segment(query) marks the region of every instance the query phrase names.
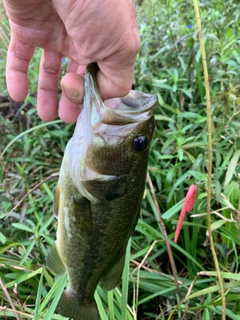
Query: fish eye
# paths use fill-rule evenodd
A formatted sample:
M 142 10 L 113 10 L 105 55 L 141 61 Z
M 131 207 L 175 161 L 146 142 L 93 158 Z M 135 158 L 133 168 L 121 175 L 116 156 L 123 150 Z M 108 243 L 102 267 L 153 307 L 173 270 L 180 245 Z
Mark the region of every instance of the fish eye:
M 147 148 L 148 144 L 147 139 L 145 136 L 141 135 L 137 136 L 133 139 L 132 144 L 133 148 L 137 151 L 143 151 Z

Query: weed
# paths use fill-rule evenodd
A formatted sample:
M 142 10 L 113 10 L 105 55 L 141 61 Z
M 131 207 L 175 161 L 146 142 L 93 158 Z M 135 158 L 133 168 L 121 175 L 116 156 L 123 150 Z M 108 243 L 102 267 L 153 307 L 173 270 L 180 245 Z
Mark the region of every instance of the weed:
M 134 88 L 141 91 L 157 93 L 160 103 L 155 112 L 156 128 L 149 161 L 149 176 L 153 190 L 146 184 L 140 219 L 129 245 L 121 285 L 107 294 L 99 286 L 95 296 L 102 320 L 112 319 L 197 319 L 221 319 L 222 312 L 220 290 L 210 248 L 206 221 L 207 203 L 206 185 L 207 181 L 207 121 L 205 88 L 199 43 L 192 2 L 186 1 L 138 0 L 139 25 L 142 42 L 135 69 Z M 55 306 L 67 281 L 66 276 L 57 277 L 46 267 L 45 258 L 54 241 L 56 232 L 56 222 L 52 214 L 53 195 L 56 183 L 55 175 L 59 170 L 65 146 L 73 131 L 73 126 L 63 124 L 58 120 L 50 124 L 40 122 L 32 108 L 26 111 L 23 107 L 22 112 L 28 118 L 27 127 L 15 118 L 11 120 L 1 117 L 1 138 L 0 153 L 4 152 L 0 169 L 0 199 L 1 203 L 0 220 L 0 314 L 2 319 L 65 319 L 55 313 Z M 201 3 L 201 17 L 206 50 L 212 103 L 211 109 L 213 130 L 211 192 L 211 225 L 214 243 L 224 284 L 227 319 L 238 320 L 240 316 L 239 237 L 240 183 L 239 66 L 239 22 L 240 8 L 238 2 L 230 0 L 224 2 L 207 0 Z M 192 213 L 187 216 L 177 244 L 173 241 L 178 219 L 186 192 L 193 183 L 197 186 L 197 199 Z M 159 206 L 176 266 L 177 279 L 182 299 L 178 296 L 166 246 L 155 198 Z M 29 100 L 36 91 L 40 50 L 32 62 Z M 1 24 L 1 41 L 0 59 L 5 59 L 9 34 L 7 21 L 3 17 Z M 4 76 L 0 80 L 1 93 L 6 93 Z M 8 215 L 21 198 L 33 188 L 26 198 Z M 36 185 L 51 175 L 54 178 L 33 189 Z

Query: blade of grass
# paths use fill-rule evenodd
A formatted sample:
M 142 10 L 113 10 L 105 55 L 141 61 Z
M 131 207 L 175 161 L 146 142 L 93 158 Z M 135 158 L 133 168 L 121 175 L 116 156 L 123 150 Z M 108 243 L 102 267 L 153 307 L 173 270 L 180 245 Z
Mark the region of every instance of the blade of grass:
M 53 318 L 52 317 L 54 313 L 60 298 L 65 287 L 67 283 L 67 274 L 65 273 L 64 275 L 59 277 L 58 279 L 54 284 L 49 293 L 44 300 L 44 305 L 46 306 L 51 300 L 53 296 L 55 296 L 54 297 L 48 310 L 44 317 L 44 320 L 48 320 Z M 41 304 L 41 309 L 43 309 L 42 306 Z
M 36 303 L 35 307 L 33 320 L 38 320 L 39 318 L 39 313 L 40 303 L 42 288 L 43 279 L 44 269 L 42 269 L 42 271 L 39 283 L 38 288 L 36 299 Z
M 101 320 L 108 320 L 108 316 L 107 315 L 104 308 L 103 303 L 98 292 L 98 290 L 96 290 L 94 295 L 96 303 L 97 303 L 99 313 L 100 317 Z M 98 289 L 101 290 L 101 288 Z
M 229 163 L 225 179 L 224 184 L 224 190 L 227 187 L 231 180 L 235 170 L 240 157 L 240 150 L 237 150 L 234 154 L 230 162 Z
M 2 287 L 3 291 L 5 294 L 12 308 L 17 320 L 20 320 L 18 313 L 17 314 L 16 309 L 9 293 L 8 292 L 8 291 L 4 283 L 2 278 L 0 278 L 0 286 Z
M 7 219 L 10 214 L 23 202 L 25 198 L 40 186 L 51 179 L 59 176 L 59 173 L 54 173 L 52 174 L 36 185 L 22 197 L 6 216 L 5 219 Z
M 114 320 L 115 319 L 114 314 L 114 304 L 113 295 L 113 291 L 111 290 L 112 291 L 108 291 L 107 294 L 108 305 L 109 317 L 110 320 Z
M 130 258 L 131 240 L 131 238 L 130 237 L 126 251 L 125 263 L 123 272 L 122 277 L 122 304 L 121 308 L 122 312 L 122 319 L 127 319 L 127 310 L 128 296 L 129 278 L 129 274 Z
M 147 179 L 153 198 L 156 209 L 158 213 L 161 226 L 165 241 L 169 258 L 173 274 L 177 292 L 179 299 L 182 300 L 182 298 L 180 288 L 178 283 L 178 279 L 176 267 L 175 263 L 171 249 L 169 242 L 169 241 L 166 230 L 165 225 L 162 218 L 160 208 L 156 198 L 154 189 L 149 173 L 147 173 Z
M 33 127 L 23 132 L 18 135 L 8 143 L 8 144 L 4 149 L 2 153 L 0 155 L 0 162 L 3 158 L 3 156 L 5 153 L 9 148 L 12 144 L 21 138 L 25 135 L 43 127 L 44 127 L 55 124 L 60 123 L 62 123 L 62 120 L 55 120 L 50 122 L 44 123 L 40 123 L 42 124 Z

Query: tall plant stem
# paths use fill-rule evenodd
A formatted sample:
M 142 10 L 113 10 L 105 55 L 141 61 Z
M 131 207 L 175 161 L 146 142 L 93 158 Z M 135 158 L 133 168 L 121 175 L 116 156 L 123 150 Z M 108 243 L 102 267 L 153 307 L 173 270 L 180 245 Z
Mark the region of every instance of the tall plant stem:
M 224 286 L 218 261 L 214 245 L 211 226 L 211 187 L 212 165 L 212 125 L 211 106 L 211 102 L 209 84 L 208 71 L 206 58 L 206 54 L 203 36 L 200 15 L 199 11 L 198 0 L 193 0 L 198 31 L 201 51 L 205 85 L 207 108 L 207 115 L 208 137 L 208 167 L 207 190 L 207 219 L 209 238 L 213 259 L 218 278 L 220 289 L 221 296 L 222 300 L 222 320 L 226 320 L 226 303 L 225 299 Z
M 149 173 L 147 173 L 147 178 L 148 182 L 153 198 L 156 209 L 158 213 L 159 219 L 165 241 L 166 246 L 173 274 L 174 280 L 176 287 L 176 289 L 180 302 L 182 299 L 181 291 L 179 286 L 178 279 L 177 271 L 175 263 L 171 249 L 167 233 L 164 222 L 163 221 L 160 208 L 155 194 L 153 185 Z

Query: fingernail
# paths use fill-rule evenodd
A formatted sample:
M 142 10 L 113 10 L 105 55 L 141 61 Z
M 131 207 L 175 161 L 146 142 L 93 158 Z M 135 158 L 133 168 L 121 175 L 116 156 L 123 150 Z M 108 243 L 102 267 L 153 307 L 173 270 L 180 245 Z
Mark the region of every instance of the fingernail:
M 67 87 L 64 87 L 62 88 L 66 96 L 70 98 L 78 98 L 79 96 L 79 92 L 71 88 Z

